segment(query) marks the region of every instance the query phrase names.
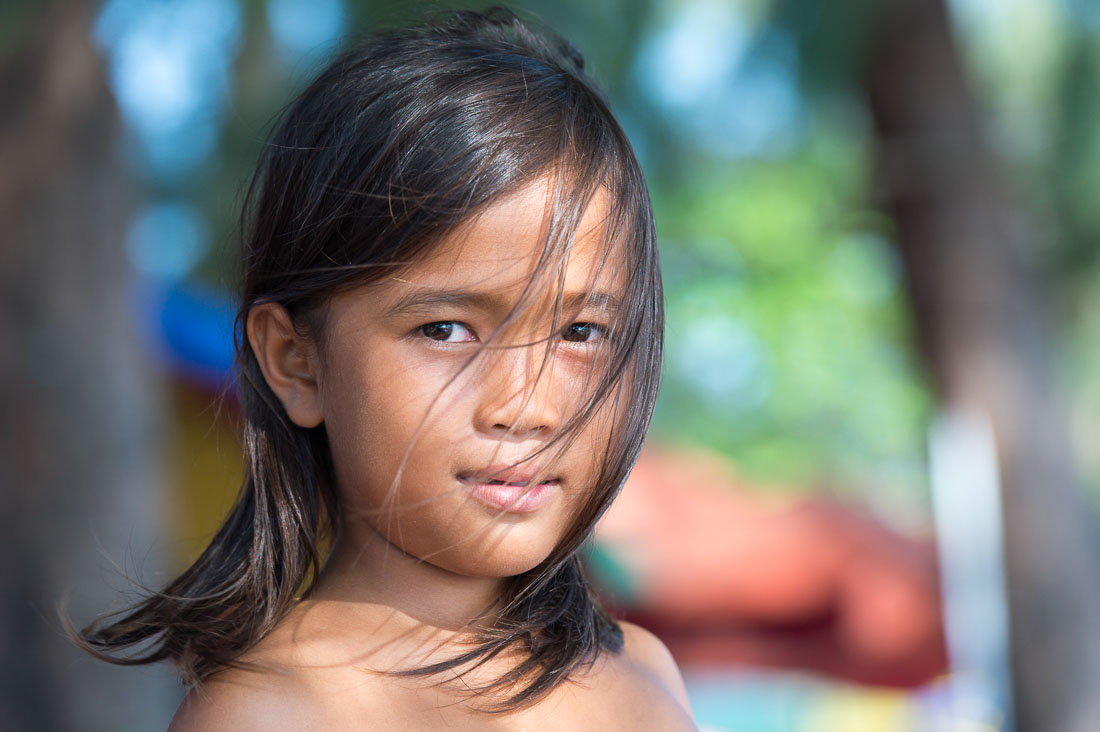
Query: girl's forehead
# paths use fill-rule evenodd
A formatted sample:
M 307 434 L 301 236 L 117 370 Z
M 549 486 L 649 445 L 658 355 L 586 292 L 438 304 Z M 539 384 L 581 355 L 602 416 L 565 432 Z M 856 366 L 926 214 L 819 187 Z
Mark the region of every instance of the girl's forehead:
M 546 285 L 556 292 L 561 282 L 565 291 L 614 291 L 621 288 L 623 247 L 610 244 L 607 222 L 609 207 L 607 194 L 600 188 L 581 216 L 567 256 L 545 249 L 552 218 L 553 178 L 544 176 L 488 206 L 441 239 L 424 258 L 410 265 L 395 280 L 407 287 L 439 289 L 467 289 L 523 292 L 533 284 Z

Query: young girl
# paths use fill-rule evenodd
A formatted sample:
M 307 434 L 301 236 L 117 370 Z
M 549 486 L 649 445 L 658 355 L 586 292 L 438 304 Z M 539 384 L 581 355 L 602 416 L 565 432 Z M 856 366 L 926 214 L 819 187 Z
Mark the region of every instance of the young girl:
M 657 252 L 649 200 L 637 161 L 574 48 L 553 34 L 536 32 L 505 10 L 453 13 L 428 26 L 382 33 L 339 58 L 287 109 L 263 155 L 250 192 L 238 324 L 238 364 L 248 466 L 241 498 L 205 552 L 178 579 L 131 610 L 81 631 L 81 643 L 100 656 L 122 664 L 172 660 L 192 690 L 172 721 L 174 730 L 504 730 L 694 730 L 678 671 L 660 641 L 637 627 L 612 621 L 590 594 L 577 555 L 637 457 L 652 412 L 659 374 L 663 318 Z

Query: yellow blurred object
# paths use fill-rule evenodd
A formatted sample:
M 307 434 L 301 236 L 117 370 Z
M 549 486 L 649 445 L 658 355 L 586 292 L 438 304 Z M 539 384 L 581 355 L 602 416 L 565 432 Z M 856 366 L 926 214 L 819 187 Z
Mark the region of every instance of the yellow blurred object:
M 852 687 L 849 691 L 842 689 L 823 698 L 814 714 L 808 716 L 806 725 L 800 732 L 883 732 L 887 730 L 898 732 L 917 731 L 918 723 L 910 698 L 902 692 Z
M 171 387 L 172 438 L 169 442 L 172 452 L 168 459 L 176 480 L 175 505 L 169 521 L 173 539 L 171 560 L 181 569 L 198 557 L 222 522 L 238 494 L 243 473 L 242 449 L 236 424 L 236 405 L 184 382 L 176 381 Z

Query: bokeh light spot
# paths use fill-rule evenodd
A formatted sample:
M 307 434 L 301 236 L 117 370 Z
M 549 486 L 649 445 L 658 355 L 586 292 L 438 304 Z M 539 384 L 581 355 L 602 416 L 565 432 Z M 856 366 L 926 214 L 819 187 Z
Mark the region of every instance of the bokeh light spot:
M 335 40 L 345 31 L 346 13 L 343 0 L 269 0 L 266 7 L 268 25 L 273 36 L 285 53 L 294 58 L 324 57 L 336 48 Z
M 199 211 L 188 205 L 172 202 L 150 205 L 138 214 L 130 228 L 126 243 L 127 251 L 132 264 L 139 274 L 159 280 L 175 281 L 185 278 L 201 260 L 209 245 L 209 234 L 204 220 Z

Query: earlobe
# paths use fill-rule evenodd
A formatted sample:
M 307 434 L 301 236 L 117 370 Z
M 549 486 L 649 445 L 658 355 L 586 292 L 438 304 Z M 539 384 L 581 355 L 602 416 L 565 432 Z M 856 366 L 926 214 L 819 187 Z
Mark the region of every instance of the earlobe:
M 297 332 L 286 309 L 275 303 L 265 303 L 251 308 L 247 318 L 246 331 L 249 342 L 268 385 L 281 402 L 292 422 L 300 427 L 311 428 L 320 425 L 323 421 L 315 364 L 316 357 L 311 343 Z

